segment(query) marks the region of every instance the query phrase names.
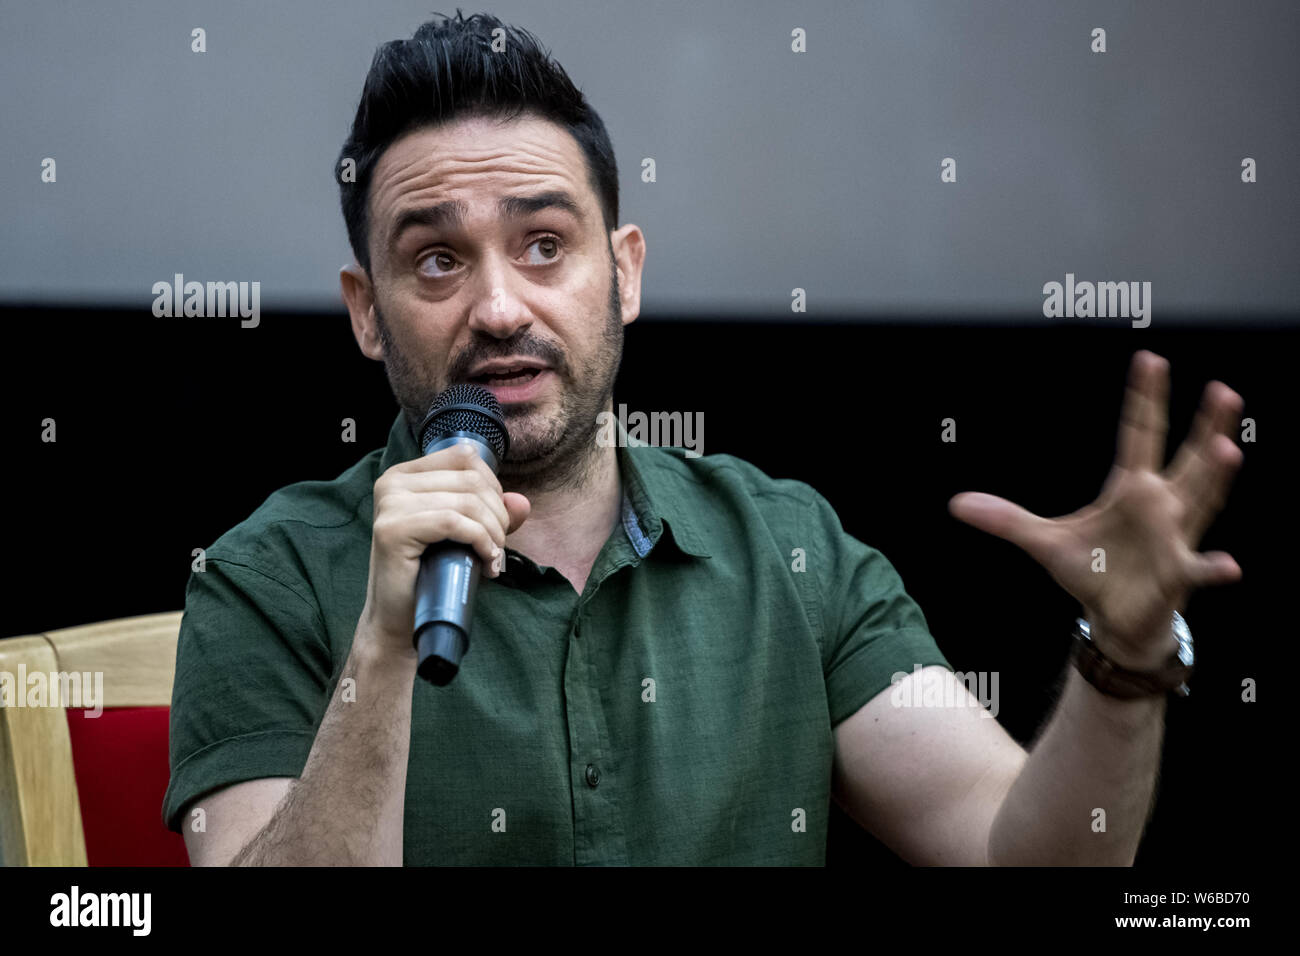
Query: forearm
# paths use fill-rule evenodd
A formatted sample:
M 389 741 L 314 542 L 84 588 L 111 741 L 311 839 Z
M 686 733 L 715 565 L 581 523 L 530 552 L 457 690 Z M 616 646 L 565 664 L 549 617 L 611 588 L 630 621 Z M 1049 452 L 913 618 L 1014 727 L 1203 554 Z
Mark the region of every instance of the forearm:
M 416 668 L 416 657 L 395 659 L 371 649 L 378 646 L 359 630 L 341 677 L 320 726 L 301 777 L 296 780 L 268 823 L 236 856 L 231 865 L 402 865 L 404 802 L 410 735 L 412 687 Z
M 1152 805 L 1163 737 L 1165 695 L 1123 700 L 1103 695 L 1070 666 L 1062 696 L 1050 721 L 1001 804 L 990 830 L 988 853 L 992 865 L 1132 865 Z

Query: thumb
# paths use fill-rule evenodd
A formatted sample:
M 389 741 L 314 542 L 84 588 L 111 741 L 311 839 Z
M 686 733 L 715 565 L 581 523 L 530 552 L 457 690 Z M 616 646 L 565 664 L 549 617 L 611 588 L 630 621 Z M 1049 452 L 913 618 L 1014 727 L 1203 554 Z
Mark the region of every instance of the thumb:
M 954 496 L 949 502 L 949 511 L 955 518 L 980 530 L 1013 543 L 1038 560 L 1047 550 L 1047 533 L 1051 522 L 1005 499 L 984 493 L 966 492 Z
M 531 512 L 531 503 L 524 495 L 514 492 L 505 492 L 502 497 L 503 503 L 509 515 L 509 525 L 506 530 L 507 535 L 516 531 L 529 516 Z
M 1201 587 L 1233 583 L 1242 578 L 1242 571 L 1239 565 L 1231 555 L 1221 550 L 1192 555 L 1190 562 L 1190 575 L 1194 587 Z

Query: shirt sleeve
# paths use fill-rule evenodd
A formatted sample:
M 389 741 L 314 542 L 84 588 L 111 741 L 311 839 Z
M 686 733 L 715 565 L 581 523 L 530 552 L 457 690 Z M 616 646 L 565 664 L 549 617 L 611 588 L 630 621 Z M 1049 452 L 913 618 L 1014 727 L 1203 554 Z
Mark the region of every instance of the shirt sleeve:
M 842 722 L 894 682 L 894 674 L 912 672 L 917 667 L 937 665 L 953 670 L 931 634 L 922 611 L 905 590 L 901 578 L 884 555 L 845 532 L 832 506 L 818 494 L 812 503 L 813 520 L 826 555 L 808 555 L 808 573 L 818 582 L 821 610 L 823 667 L 832 728 Z
M 162 809 L 165 826 L 180 833 L 183 813 L 190 802 L 207 792 L 241 781 L 265 777 L 301 775 L 325 709 L 332 680 L 332 664 L 319 611 L 300 586 L 296 588 L 236 557 L 207 556 L 205 570 L 192 573 L 186 588 L 185 609 L 180 627 L 169 729 L 170 779 Z

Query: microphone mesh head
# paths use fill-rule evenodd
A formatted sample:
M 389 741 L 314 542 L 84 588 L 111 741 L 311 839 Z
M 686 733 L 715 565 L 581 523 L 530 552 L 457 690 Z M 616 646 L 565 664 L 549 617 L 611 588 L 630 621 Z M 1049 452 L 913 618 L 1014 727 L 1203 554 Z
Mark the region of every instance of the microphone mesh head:
M 419 442 L 422 452 L 438 440 L 458 432 L 468 432 L 479 436 L 491 448 L 499 463 L 504 460 L 509 445 L 508 434 L 499 402 L 486 387 L 470 383 L 458 383 L 447 388 L 435 399 L 419 430 Z

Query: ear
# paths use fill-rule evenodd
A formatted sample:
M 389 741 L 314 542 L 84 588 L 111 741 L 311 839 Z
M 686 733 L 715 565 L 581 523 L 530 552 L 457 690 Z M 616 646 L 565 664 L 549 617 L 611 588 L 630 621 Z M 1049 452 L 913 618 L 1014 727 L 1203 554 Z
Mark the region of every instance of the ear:
M 645 255 L 645 241 L 642 231 L 635 224 L 627 224 L 611 233 L 611 242 L 617 268 L 623 325 L 629 324 L 639 316 L 641 290 L 641 278 Z
M 384 356 L 373 308 L 373 292 L 369 277 L 364 269 L 354 261 L 340 270 L 340 278 L 342 295 L 349 311 L 353 333 L 363 354 L 373 360 L 382 361 Z

